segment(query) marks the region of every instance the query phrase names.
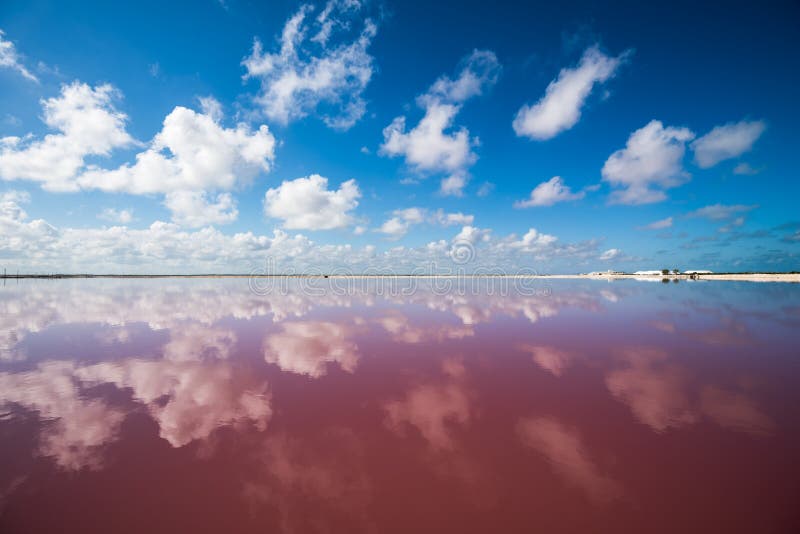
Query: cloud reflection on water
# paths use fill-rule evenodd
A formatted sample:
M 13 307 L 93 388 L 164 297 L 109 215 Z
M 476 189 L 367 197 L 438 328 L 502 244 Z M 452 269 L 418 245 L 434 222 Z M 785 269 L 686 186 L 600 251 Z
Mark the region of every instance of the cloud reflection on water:
M 408 294 L 382 294 L 364 287 L 352 294 L 291 292 L 256 296 L 241 281 L 195 280 L 189 282 L 93 281 L 22 285 L 0 294 L 0 376 L 0 427 L 29 420 L 36 442 L 28 454 L 73 475 L 113 467 L 120 461 L 121 446 L 132 439 L 155 440 L 167 449 L 212 464 L 216 455 L 234 450 L 243 498 L 257 510 L 273 510 L 284 530 L 313 530 L 327 519 L 360 531 L 380 525 L 373 509 L 388 479 L 415 476 L 477 510 L 494 508 L 509 499 L 507 484 L 536 484 L 534 473 L 550 472 L 564 488 L 549 488 L 551 499 L 583 499 L 597 509 L 637 499 L 637 466 L 628 453 L 644 442 L 702 450 L 701 438 L 723 435 L 730 446 L 751 447 L 778 439 L 785 422 L 772 399 L 786 395 L 766 364 L 785 365 L 782 359 L 755 358 L 755 349 L 778 355 L 790 354 L 790 319 L 772 321 L 788 303 L 770 308 L 760 294 L 729 303 L 715 286 L 564 283 L 547 295 L 438 293 L 428 288 Z M 24 473 L 6 480 L 0 476 L 0 494 L 17 493 L 32 483 Z M 151 430 L 127 425 L 133 413 L 146 416 Z M 379 455 L 382 450 L 398 461 L 396 467 Z

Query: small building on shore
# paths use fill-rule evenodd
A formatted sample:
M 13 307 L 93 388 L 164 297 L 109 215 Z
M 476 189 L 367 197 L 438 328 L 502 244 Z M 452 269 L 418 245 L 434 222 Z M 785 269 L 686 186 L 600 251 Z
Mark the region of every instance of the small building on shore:
M 713 274 L 713 271 L 707 270 L 686 270 L 682 272 L 684 273 L 682 274 L 690 274 L 688 275 L 695 274 Z

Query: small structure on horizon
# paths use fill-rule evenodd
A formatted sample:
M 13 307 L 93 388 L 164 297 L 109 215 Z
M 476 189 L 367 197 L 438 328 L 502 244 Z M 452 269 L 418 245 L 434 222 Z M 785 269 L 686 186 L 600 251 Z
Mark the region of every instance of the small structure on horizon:
M 641 270 L 633 273 L 635 275 L 662 275 L 662 271 L 660 270 Z
M 682 274 L 690 274 L 688 275 L 695 274 L 713 274 L 713 271 L 707 270 L 686 270 L 682 272 L 684 273 Z

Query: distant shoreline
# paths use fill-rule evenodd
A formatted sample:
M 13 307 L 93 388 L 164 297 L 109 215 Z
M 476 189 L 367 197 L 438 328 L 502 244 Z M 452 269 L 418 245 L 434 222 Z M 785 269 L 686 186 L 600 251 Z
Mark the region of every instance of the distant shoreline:
M 575 279 L 620 280 L 629 279 L 649 281 L 672 280 L 735 281 L 762 282 L 789 282 L 800 283 L 800 273 L 712 273 L 691 275 L 687 274 L 650 274 L 646 275 L 624 274 L 524 274 L 509 275 L 484 273 L 486 274 L 430 274 L 426 275 L 406 274 L 278 274 L 271 275 L 267 274 L 14 274 L 0 275 L 0 279 L 6 280 L 19 279 L 116 279 L 203 278 L 298 278 L 302 279 L 319 278 L 353 279 L 362 278 L 373 278 L 377 279 L 392 278 L 503 278 L 532 279 Z

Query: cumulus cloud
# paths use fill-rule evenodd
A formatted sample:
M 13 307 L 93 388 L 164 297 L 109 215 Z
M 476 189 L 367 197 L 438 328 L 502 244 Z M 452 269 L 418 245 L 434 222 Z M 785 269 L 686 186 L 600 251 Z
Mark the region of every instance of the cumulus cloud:
M 406 234 L 413 225 L 420 224 L 425 222 L 432 224 L 443 226 L 462 225 L 471 225 L 474 220 L 474 216 L 464 214 L 460 212 L 450 213 L 445 213 L 441 208 L 431 213 L 427 209 L 416 207 L 396 210 L 392 213 L 393 216 L 385 221 L 377 231 L 386 235 L 393 239 L 398 239 Z
M 62 87 L 60 96 L 43 101 L 45 124 L 58 132 L 46 135 L 42 139 L 9 137 L 0 139 L 0 177 L 7 180 L 24 179 L 40 182 L 45 190 L 55 191 L 97 190 L 138 194 L 165 194 L 165 206 L 174 210 L 172 220 L 190 226 L 227 223 L 236 218 L 235 203 L 229 194 L 219 194 L 214 201 L 208 200 L 206 191 L 227 191 L 249 184 L 258 173 L 268 171 L 274 158 L 275 139 L 264 124 L 255 132 L 242 122 L 234 128 L 227 128 L 220 124 L 222 109 L 217 101 L 209 97 L 200 99 L 204 114 L 178 105 L 164 120 L 161 131 L 136 155 L 134 164 L 126 163 L 112 170 L 85 163 L 87 156 L 109 156 L 114 149 L 137 144 L 125 129 L 126 115 L 116 110 L 113 104 L 117 93 L 109 84 L 92 88 L 80 81 Z
M 342 183 L 338 190 L 328 190 L 328 178 L 315 174 L 307 177 L 303 177 L 290 181 L 284 181 L 279 187 L 270 189 L 266 192 L 264 206 L 265 213 L 271 217 L 282 219 L 284 227 L 290 229 L 327 230 L 349 226 L 354 221 L 350 212 L 358 206 L 358 199 L 361 195 L 356 181 L 352 179 Z
M 664 189 L 675 187 L 689 180 L 691 176 L 683 169 L 682 162 L 685 151 L 685 144 L 695 136 L 688 128 L 664 127 L 660 121 L 654 120 L 631 134 L 624 149 L 617 150 L 607 160 L 602 169 L 603 180 L 618 188 L 610 197 L 611 203 L 630 204 L 643 204 L 663 201 L 666 197 Z
M 375 61 L 367 51 L 377 31 L 377 25 L 369 18 L 360 19 L 363 6 L 359 0 L 330 0 L 316 18 L 309 17 L 315 8 L 304 4 L 285 24 L 280 39 L 280 49 L 274 53 L 265 53 L 259 39 L 254 40 L 252 53 L 241 62 L 247 71 L 244 78 L 255 78 L 260 82 L 261 90 L 255 99 L 267 118 L 284 125 L 319 109 L 327 126 L 345 131 L 355 124 L 365 113 L 366 103 L 362 95 L 373 74 Z M 354 37 L 352 28 L 358 21 L 361 31 Z
M 104 220 L 115 223 L 123 224 L 127 224 L 133 221 L 133 210 L 127 209 L 118 210 L 113 208 L 104 208 L 99 215 L 98 213 L 98 218 Z
M 532 207 L 551 206 L 556 203 L 581 199 L 586 195 L 584 191 L 573 193 L 571 189 L 566 185 L 561 177 L 555 176 L 549 180 L 541 183 L 532 190 L 529 199 L 518 201 L 514 203 L 514 208 L 525 208 Z
M 33 136 L 0 138 L 0 176 L 5 180 L 29 180 L 39 182 L 43 188 L 52 191 L 73 191 L 79 189 L 74 177 L 83 166 L 87 156 L 108 156 L 113 149 L 130 145 L 135 142 L 125 129 L 127 116 L 114 108 L 114 101 L 119 94 L 111 85 L 101 85 L 93 88 L 84 83 L 74 82 L 61 87 L 60 95 L 42 101 L 43 119 L 46 125 L 55 132 L 38 139 Z
M 31 81 L 38 83 L 38 78 L 34 75 L 24 66 L 13 42 L 9 41 L 4 38 L 5 33 L 0 29 L 0 68 L 8 68 L 16 71 L 25 78 Z
M 229 193 L 221 193 L 217 195 L 215 200 L 209 200 L 208 195 L 205 191 L 176 191 L 166 194 L 164 205 L 172 212 L 172 221 L 180 225 L 190 227 L 199 227 L 209 225 L 230 223 L 236 220 L 238 213 L 235 200 Z
M 113 170 L 91 167 L 77 177 L 77 184 L 84 189 L 99 189 L 104 191 L 143 194 L 161 193 L 165 195 L 164 205 L 172 211 L 172 220 L 181 225 L 196 227 L 208 224 L 225 224 L 234 221 L 238 215 L 235 201 L 229 193 L 218 193 L 213 199 L 208 191 L 226 191 L 247 185 L 261 172 L 268 172 L 274 159 L 275 139 L 264 124 L 254 132 L 245 123 L 239 123 L 234 129 L 221 126 L 221 107 L 216 100 L 208 97 L 200 99 L 204 114 L 178 105 L 165 119 L 162 128 L 145 150 L 137 154 L 133 164 L 125 164 Z
M 585 101 L 596 84 L 602 84 L 612 77 L 629 53 L 627 52 L 617 57 L 611 57 L 602 53 L 596 45 L 585 51 L 578 65 L 573 68 L 565 68 L 560 71 L 558 78 L 549 84 L 543 97 L 534 105 L 524 105 L 518 112 L 512 124 L 513 128 L 517 135 L 537 140 L 547 140 L 572 127 L 579 121 Z
M 456 257 L 454 253 L 468 243 L 468 262 L 459 264 L 470 270 L 529 267 L 532 259 L 549 266 L 553 262 L 562 262 L 570 268 L 597 258 L 597 242 L 592 240 L 574 243 L 559 243 L 557 237 L 530 229 L 522 238 L 516 235 L 494 236 L 490 229 L 464 225 L 451 240 L 439 240 L 413 247 L 398 246 L 381 252 L 372 245 L 357 247 L 350 244 L 324 244 L 315 242 L 300 234 L 291 235 L 279 229 L 266 236 L 249 232 L 227 234 L 212 227 L 189 231 L 176 224 L 159 221 L 140 229 L 118 226 L 95 228 L 56 227 L 41 219 L 30 220 L 22 207 L 27 195 L 20 193 L 8 193 L 0 199 L 0 257 L 6 257 L 9 268 L 19 267 L 22 272 L 90 272 L 131 273 L 152 272 L 155 264 L 164 273 L 231 272 L 247 273 L 264 264 L 264 258 L 271 258 L 280 272 L 308 272 L 313 269 L 329 270 L 347 268 L 355 272 L 370 269 L 382 272 L 411 272 L 434 261 L 441 265 L 450 265 Z M 441 213 L 426 212 L 425 223 L 445 225 L 469 220 L 470 215 Z M 291 220 L 318 222 L 313 217 L 306 219 L 299 214 Z
M 21 204 L 30 203 L 30 195 L 23 191 L 10 190 L 0 193 L 0 218 L 8 220 L 23 220 L 27 218 L 27 214 L 21 206 Z
M 398 239 L 406 234 L 412 225 L 420 223 L 424 220 L 424 214 L 422 209 L 418 208 L 410 208 L 406 209 L 393 211 L 394 216 L 384 222 L 377 231 L 386 235 L 393 239 Z
M 752 149 L 754 144 L 766 129 L 766 124 L 762 121 L 743 121 L 736 123 L 730 123 L 713 128 L 710 132 L 694 141 L 691 145 L 697 165 L 702 168 L 709 168 L 724 160 L 735 158 Z
M 264 124 L 254 132 L 245 123 L 240 123 L 234 128 L 226 128 L 219 123 L 218 110 L 209 108 L 210 116 L 184 107 L 178 106 L 164 120 L 162 129 L 152 140 L 146 150 L 137 154 L 133 164 L 125 164 L 115 169 L 90 168 L 78 177 L 77 182 L 82 188 L 135 194 L 168 193 L 180 191 L 229 190 L 241 185 L 246 185 L 260 172 L 268 172 L 274 157 L 275 139 Z
M 478 228 L 473 226 L 468 225 L 462 227 L 458 234 L 452 239 L 453 243 L 465 242 L 475 244 L 482 242 L 488 242 L 491 235 L 491 230 Z
M 539 252 L 552 246 L 556 243 L 558 237 L 548 234 L 541 233 L 534 228 L 530 228 L 528 232 L 518 241 L 511 241 L 510 246 L 526 252 Z
M 481 94 L 489 87 L 495 84 L 501 67 L 495 55 L 492 51 L 475 50 L 462 61 L 462 69 L 455 80 L 445 76 L 438 78 L 427 92 L 417 97 L 417 104 L 425 110 L 425 115 L 416 126 L 406 131 L 406 116 L 398 116 L 383 131 L 384 141 L 380 148 L 380 154 L 391 157 L 402 156 L 410 167 L 419 173 L 443 173 L 448 175 L 441 182 L 441 192 L 446 195 L 460 196 L 469 178 L 468 169 L 478 158 L 471 148 L 478 144 L 478 139 L 471 137 L 468 129 L 464 127 L 453 129 L 454 120 L 464 102 L 470 98 Z

